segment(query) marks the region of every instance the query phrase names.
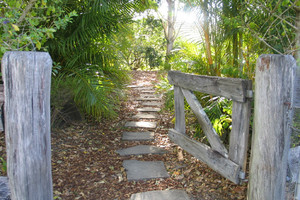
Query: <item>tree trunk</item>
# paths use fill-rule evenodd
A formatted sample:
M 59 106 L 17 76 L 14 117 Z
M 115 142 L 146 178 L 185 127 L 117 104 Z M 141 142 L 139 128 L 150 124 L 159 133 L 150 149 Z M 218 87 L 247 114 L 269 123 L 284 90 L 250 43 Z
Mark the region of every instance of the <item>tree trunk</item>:
M 239 32 L 239 64 L 240 78 L 243 74 L 244 68 L 243 64 L 244 66 L 243 61 L 243 48 L 242 50 L 243 46 L 243 33 L 241 32 Z
M 207 53 L 208 66 L 207 70 L 208 74 L 210 74 L 212 69 L 213 69 L 213 61 L 211 53 L 211 47 L 209 33 L 210 35 L 209 28 L 209 22 L 208 5 L 208 0 L 204 0 L 204 2 L 202 4 L 203 15 L 204 19 L 204 23 L 202 27 L 204 34 L 205 39 L 206 55 Z
M 166 34 L 165 34 L 167 42 L 166 59 L 166 69 L 169 70 L 170 68 L 169 60 L 174 43 L 175 39 L 175 30 L 174 26 L 175 22 L 175 14 L 174 16 L 175 10 L 175 0 L 167 0 L 168 5 L 168 9 L 167 28 Z

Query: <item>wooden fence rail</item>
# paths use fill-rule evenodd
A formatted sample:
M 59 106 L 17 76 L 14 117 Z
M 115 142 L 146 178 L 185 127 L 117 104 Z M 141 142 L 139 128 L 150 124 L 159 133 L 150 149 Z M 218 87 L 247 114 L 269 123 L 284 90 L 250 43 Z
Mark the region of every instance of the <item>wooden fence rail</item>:
M 169 82 L 174 85 L 175 111 L 175 130 L 171 129 L 169 132 L 169 137 L 176 143 L 188 152 L 207 164 L 213 169 L 235 183 L 239 183 L 244 177 L 246 166 L 246 160 L 248 140 L 250 115 L 250 106 L 252 95 L 252 82 L 248 80 L 228 78 L 203 76 L 182 73 L 177 71 L 169 71 L 168 76 Z M 230 144 L 229 151 L 225 148 L 202 107 L 193 93 L 193 91 L 197 91 L 209 94 L 222 96 L 233 100 L 233 114 L 232 131 L 230 135 Z M 185 135 L 185 130 L 184 98 L 185 98 L 194 114 L 195 114 L 211 146 L 211 147 L 191 139 Z
M 174 85 L 175 105 L 175 130 L 171 129 L 168 136 L 176 143 L 188 152 L 207 164 L 213 169 L 236 184 L 242 179 L 246 168 L 246 162 L 251 101 L 252 93 L 252 86 L 251 81 L 238 79 L 232 79 L 216 77 L 198 76 L 174 71 L 170 71 L 168 75 L 169 82 Z M 256 69 L 254 129 L 252 134 L 251 157 L 249 174 L 248 193 L 247 199 L 252 200 L 281 200 L 285 199 L 285 191 L 287 168 L 287 160 L 290 147 L 290 136 L 293 124 L 293 108 L 299 108 L 300 97 L 299 93 L 300 83 L 300 76 L 296 77 L 296 62 L 292 56 L 274 55 L 263 55 L 258 58 Z M 230 136 L 229 152 L 223 145 L 217 135 L 203 109 L 192 91 L 199 91 L 204 93 L 222 96 L 233 100 L 232 117 L 232 130 Z M 186 136 L 184 108 L 184 97 L 196 116 L 211 146 L 211 147 L 198 142 Z M 299 198 L 299 193 L 295 193 L 295 198 Z

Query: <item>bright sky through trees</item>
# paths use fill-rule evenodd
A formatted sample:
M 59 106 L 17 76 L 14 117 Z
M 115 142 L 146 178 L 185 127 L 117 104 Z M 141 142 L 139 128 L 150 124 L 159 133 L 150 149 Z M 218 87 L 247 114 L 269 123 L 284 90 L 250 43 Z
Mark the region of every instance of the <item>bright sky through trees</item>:
M 200 19 L 196 12 L 189 9 L 185 9 L 183 3 L 177 1 L 175 7 L 175 18 L 176 16 L 175 28 L 178 33 L 179 30 L 179 36 L 184 37 L 188 39 L 192 39 L 193 40 L 197 38 L 198 42 L 200 38 L 199 31 L 196 25 Z M 162 1 L 160 7 L 159 5 L 158 14 L 163 20 L 167 20 L 168 10 L 168 6 L 166 1 Z
M 176 1 L 175 10 L 176 21 L 175 26 L 176 32 L 180 31 L 179 32 L 179 36 L 183 37 L 187 39 L 192 40 L 199 41 L 201 36 L 199 32 L 199 25 L 197 25 L 201 19 L 200 15 L 198 14 L 194 11 L 187 9 L 184 8 L 184 4 Z M 136 15 L 134 19 L 136 20 L 141 19 L 145 17 L 149 14 L 161 19 L 165 21 L 167 20 L 168 10 L 168 6 L 166 1 L 162 1 L 158 9 L 158 11 L 151 10 L 151 11 L 148 10 L 141 14 L 140 13 Z

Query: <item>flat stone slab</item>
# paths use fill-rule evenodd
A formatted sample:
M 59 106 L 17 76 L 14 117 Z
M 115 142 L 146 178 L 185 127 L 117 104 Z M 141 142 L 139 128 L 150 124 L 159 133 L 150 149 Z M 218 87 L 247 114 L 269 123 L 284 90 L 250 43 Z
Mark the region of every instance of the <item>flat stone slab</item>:
M 147 87 L 141 86 L 137 88 L 135 88 L 142 91 L 143 90 L 154 90 L 153 87 Z
M 158 102 L 144 101 L 146 102 L 142 102 L 142 105 L 145 106 L 157 106 L 158 107 L 162 105 L 162 103 Z
M 162 95 L 158 94 L 141 94 L 140 97 L 143 98 L 162 98 Z
M 162 110 L 159 108 L 148 107 L 145 107 L 141 108 L 137 108 L 137 111 L 142 112 L 159 112 Z
M 143 98 L 159 98 L 159 96 L 153 95 L 147 95 L 149 94 L 145 95 L 142 95 L 141 93 L 140 97 Z
M 156 146 L 150 145 L 140 145 L 132 147 L 131 147 L 115 151 L 122 156 L 133 155 L 153 154 L 163 154 L 167 152 L 167 151 L 163 149 Z
M 146 161 L 130 160 L 127 160 L 123 161 L 123 167 L 126 169 L 127 173 L 127 177 L 128 181 L 139 180 L 144 180 L 158 178 L 165 178 L 169 177 L 169 175 L 162 161 Z
M 154 97 L 150 98 L 149 96 L 149 98 L 145 98 L 144 96 L 144 98 L 143 97 L 136 99 L 139 101 L 161 101 L 161 98 Z
M 156 128 L 157 124 L 156 122 L 152 122 L 140 121 L 137 122 L 133 121 L 129 121 L 131 122 L 126 122 L 125 127 L 141 128 Z
M 130 200 L 190 200 L 190 199 L 186 192 L 182 190 L 163 190 L 159 191 L 152 191 L 144 192 L 140 193 L 132 194 Z
M 147 114 L 139 113 L 137 114 L 131 117 L 134 117 L 132 118 L 143 119 L 155 119 L 158 117 L 156 115 L 152 114 Z
M 122 139 L 122 140 L 127 141 L 149 141 L 154 140 L 154 133 L 152 132 L 123 132 Z
M 8 181 L 8 178 L 3 176 L 0 176 L 0 199 L 3 200 L 10 200 L 10 193 Z
M 152 90 L 142 90 L 139 92 L 144 93 L 155 93 L 156 90 L 154 89 L 150 89 Z
M 128 85 L 125 87 L 130 88 L 137 88 L 141 86 L 136 85 Z

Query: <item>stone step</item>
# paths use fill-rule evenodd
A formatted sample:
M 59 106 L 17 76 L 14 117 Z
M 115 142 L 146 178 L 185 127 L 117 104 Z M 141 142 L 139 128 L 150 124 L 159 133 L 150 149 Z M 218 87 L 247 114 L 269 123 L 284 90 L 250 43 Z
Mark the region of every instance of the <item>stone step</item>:
M 150 90 L 154 90 L 154 88 L 152 87 L 148 87 L 142 86 L 140 87 L 134 88 L 139 90 L 141 91 L 145 90 L 143 91 L 147 90 L 145 91 Z
M 130 88 L 137 88 L 141 86 L 136 85 L 128 85 L 125 87 Z
M 154 133 L 152 132 L 123 132 L 122 139 L 124 141 L 150 141 L 154 140 Z
M 136 100 L 141 101 L 161 101 L 161 98 L 154 97 L 152 98 L 148 97 L 150 98 L 145 98 L 141 97 Z
M 139 121 L 135 122 L 137 121 L 135 121 L 129 121 L 131 122 L 126 122 L 125 127 L 141 128 L 156 128 L 157 124 L 156 122 Z
M 144 93 L 153 93 L 153 94 L 157 91 L 155 89 L 152 89 L 148 90 L 142 90 L 139 92 Z
M 151 191 L 132 194 L 130 200 L 190 200 L 190 199 L 186 192 L 182 190 L 160 190 L 156 191 Z
M 154 106 L 159 107 L 163 104 L 159 102 L 157 102 L 145 101 L 141 103 L 141 105 L 146 106 Z
M 115 151 L 122 156 L 135 155 L 153 154 L 163 154 L 167 152 L 167 151 L 163 149 L 156 146 L 150 145 L 137 145 L 139 146 L 135 146 L 123 149 L 122 149 Z
M 159 108 L 148 107 L 145 107 L 141 108 L 137 108 L 137 111 L 142 112 L 159 112 L 162 110 Z
M 163 162 L 161 161 L 147 161 L 129 160 L 124 160 L 123 162 L 123 166 L 127 172 L 127 180 L 130 181 L 146 180 L 150 179 L 161 178 L 168 178 L 169 176 L 168 172 L 167 172 Z
M 140 97 L 143 98 L 162 98 L 162 95 L 158 94 L 141 94 Z
M 132 117 L 132 118 L 141 119 L 155 119 L 158 117 L 156 115 L 152 114 L 147 114 L 139 113 L 133 116 Z

